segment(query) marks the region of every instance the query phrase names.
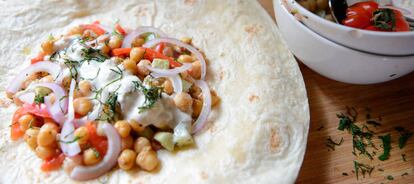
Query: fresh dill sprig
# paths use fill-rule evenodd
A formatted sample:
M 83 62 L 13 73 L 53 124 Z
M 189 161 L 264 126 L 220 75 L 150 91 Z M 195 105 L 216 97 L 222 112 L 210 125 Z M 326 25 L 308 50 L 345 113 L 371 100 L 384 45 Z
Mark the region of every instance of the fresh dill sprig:
M 142 83 L 137 81 L 133 81 L 133 82 L 135 86 L 136 90 L 140 91 L 145 96 L 145 100 L 142 106 L 138 107 L 140 113 L 153 107 L 157 100 L 161 98 L 161 93 L 162 95 L 163 88 L 157 87 L 145 87 Z

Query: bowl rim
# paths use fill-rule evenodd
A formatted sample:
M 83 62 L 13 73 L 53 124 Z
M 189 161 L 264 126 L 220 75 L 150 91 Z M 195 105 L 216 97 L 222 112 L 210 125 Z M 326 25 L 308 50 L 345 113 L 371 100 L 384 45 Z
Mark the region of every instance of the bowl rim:
M 307 32 L 320 41 L 333 47 L 338 47 L 338 49 L 342 49 L 351 51 L 371 57 L 380 57 L 384 59 L 395 58 L 414 58 L 414 55 L 403 55 L 399 56 L 389 55 L 385 55 L 367 52 L 359 50 L 349 47 L 345 46 L 330 40 L 324 37 L 311 29 L 299 21 L 295 21 L 294 23 L 299 25 L 299 26 L 303 28 L 303 30 Z M 273 0 L 276 1 L 280 1 L 283 11 L 287 11 L 285 13 L 290 14 L 287 16 L 293 16 L 287 8 L 283 4 L 282 0 Z M 292 17 L 292 18 L 296 20 L 295 17 Z
M 298 11 L 305 14 L 308 18 L 312 18 L 317 20 L 317 22 L 318 22 L 332 28 L 347 32 L 352 31 L 358 31 L 364 34 L 369 35 L 375 36 L 390 37 L 413 37 L 414 39 L 414 31 L 404 32 L 386 32 L 372 31 L 355 28 L 350 27 L 340 24 L 335 23 L 327 20 L 323 18 L 308 10 L 302 6 L 295 0 L 280 0 L 290 4 L 290 5 L 294 6 L 294 9 L 299 9 Z M 290 11 L 286 9 L 288 12 Z

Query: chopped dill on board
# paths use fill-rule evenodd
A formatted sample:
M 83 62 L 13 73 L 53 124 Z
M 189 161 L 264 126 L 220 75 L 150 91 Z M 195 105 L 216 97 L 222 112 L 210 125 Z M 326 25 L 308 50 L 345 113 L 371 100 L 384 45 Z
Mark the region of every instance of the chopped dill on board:
M 356 161 L 354 161 L 354 167 L 357 179 L 358 181 L 359 177 L 359 174 L 362 174 L 363 178 L 365 178 L 365 175 L 368 174 L 370 176 L 375 167 L 365 164 L 360 163 Z
M 388 159 L 390 155 L 391 145 L 391 136 L 390 134 L 386 134 L 388 135 L 380 136 L 379 137 L 382 141 L 383 148 L 384 150 L 383 154 L 378 157 L 379 160 L 383 161 Z
M 398 143 L 399 143 L 399 147 L 400 149 L 404 148 L 404 147 L 406 144 L 409 138 L 410 140 L 411 136 L 412 138 L 413 132 L 411 132 L 402 127 L 395 127 L 395 130 L 398 131 L 400 135 Z
M 326 139 L 326 143 L 324 144 L 328 147 L 328 151 L 329 149 L 331 150 L 335 150 L 335 146 L 340 146 L 343 142 L 344 141 L 342 137 L 341 137 L 340 141 L 335 142 L 335 140 L 334 142 L 330 136 Z

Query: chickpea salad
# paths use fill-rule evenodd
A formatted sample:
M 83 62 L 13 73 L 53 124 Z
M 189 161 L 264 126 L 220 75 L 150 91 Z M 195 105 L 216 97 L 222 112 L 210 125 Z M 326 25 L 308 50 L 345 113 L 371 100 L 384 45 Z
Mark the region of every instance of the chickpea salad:
M 161 165 L 156 152 L 161 149 L 172 151 L 194 144 L 193 135 L 201 131 L 205 126 L 212 107 L 219 103 L 219 97 L 209 87 L 205 81 L 206 71 L 206 62 L 201 52 L 191 44 L 191 38 L 173 39 L 157 28 L 146 26 L 129 31 L 118 23 L 110 27 L 96 21 L 90 24 L 84 24 L 73 27 L 65 35 L 51 36 L 41 44 L 41 50 L 37 57 L 31 59 L 31 64 L 17 75 L 8 86 L 6 92 L 18 107 L 12 118 L 11 127 L 11 139 L 15 141 L 23 139 L 39 158 L 43 160 L 40 169 L 47 172 L 63 168 L 73 180 L 87 180 L 96 178 L 108 172 L 115 167 L 125 170 L 136 168 L 149 172 L 156 170 Z

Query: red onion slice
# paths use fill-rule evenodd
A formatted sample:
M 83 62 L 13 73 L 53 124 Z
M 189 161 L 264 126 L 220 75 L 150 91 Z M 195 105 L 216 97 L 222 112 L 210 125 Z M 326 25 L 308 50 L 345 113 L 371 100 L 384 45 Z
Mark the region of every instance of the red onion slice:
M 189 63 L 184 63 L 181 67 L 177 67 L 172 69 L 163 69 L 155 68 L 149 65 L 144 65 L 152 72 L 156 72 L 154 73 L 160 74 L 164 76 L 171 76 L 176 75 L 180 73 L 184 72 L 190 69 L 193 66 Z
M 176 39 L 172 38 L 157 38 L 159 39 L 154 39 L 147 42 L 142 46 L 148 48 L 149 48 L 154 46 L 160 43 L 168 43 L 176 45 L 180 47 L 184 47 L 185 48 L 195 55 L 200 62 L 201 64 L 201 80 L 204 80 L 206 73 L 206 62 L 204 58 L 200 52 L 197 49 L 190 45 L 182 42 Z
M 35 93 L 33 92 L 24 92 L 20 93 L 17 93 L 15 97 L 19 99 L 21 101 L 28 104 L 33 104 L 35 97 Z
M 171 75 L 166 75 L 155 73 L 150 74 L 155 78 L 166 77 L 167 77 L 172 81 L 173 89 L 174 87 L 174 92 L 177 94 L 183 91 L 182 80 L 178 74 L 170 76 Z
M 60 146 L 61 145 L 62 152 L 69 157 L 77 155 L 81 150 L 77 141 L 74 141 L 75 138 L 74 133 L 75 128 L 74 125 L 74 114 L 73 99 L 76 82 L 73 78 L 70 85 L 69 98 L 69 105 L 68 110 L 67 119 L 64 123 L 62 128 L 60 140 L 61 140 Z
M 210 113 L 211 109 L 211 95 L 210 90 L 206 82 L 202 80 L 197 80 L 196 79 L 195 84 L 201 88 L 203 96 L 203 104 L 202 109 L 199 116 L 198 117 L 193 126 L 193 130 L 192 133 L 195 134 L 202 130 L 205 126 L 207 123 L 207 119 Z
M 131 47 L 131 44 L 133 40 L 134 39 L 138 36 L 139 36 L 145 33 L 154 33 L 158 35 L 160 37 L 167 37 L 167 35 L 165 33 L 158 29 L 154 27 L 148 26 L 143 26 L 138 28 L 126 35 L 123 41 L 122 48 L 127 48 Z
M 43 62 L 38 62 L 34 64 L 33 64 L 26 68 L 15 77 L 11 82 L 8 87 L 6 91 L 13 94 L 20 90 L 22 86 L 22 84 L 26 79 L 29 75 L 39 72 L 47 72 L 51 75 L 52 75 L 55 80 L 56 78 L 60 72 L 60 68 L 59 64 L 54 63 L 46 61 L 41 61 Z
M 108 150 L 102 161 L 96 165 L 92 166 L 76 166 L 72 171 L 70 174 L 71 178 L 76 180 L 83 181 L 96 178 L 104 174 L 110 170 L 117 162 L 117 158 L 119 155 L 121 151 L 121 141 L 120 137 L 118 133 L 114 127 L 108 123 L 105 123 L 101 125 L 103 129 L 108 141 Z
M 55 101 L 52 105 L 49 99 L 51 98 L 45 97 L 45 103 L 49 112 L 54 120 L 60 124 L 61 125 L 64 123 L 65 119 L 64 115 L 67 111 L 68 105 L 68 99 L 67 99 L 65 90 L 59 85 L 55 83 L 38 83 L 33 86 L 33 87 L 37 87 L 39 86 L 48 88 L 52 90 L 55 96 Z

